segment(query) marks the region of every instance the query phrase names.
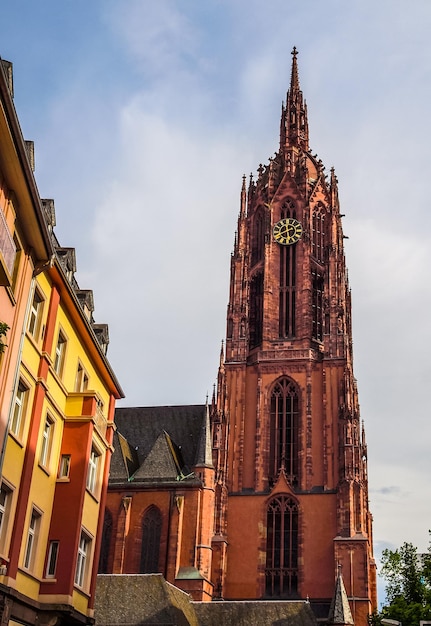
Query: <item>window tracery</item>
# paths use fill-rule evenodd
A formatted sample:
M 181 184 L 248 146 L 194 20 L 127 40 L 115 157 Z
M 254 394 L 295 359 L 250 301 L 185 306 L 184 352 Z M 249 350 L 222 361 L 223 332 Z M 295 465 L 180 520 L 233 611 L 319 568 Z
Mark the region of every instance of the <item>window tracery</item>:
M 267 538 L 265 575 L 266 579 L 266 597 L 294 597 L 298 590 L 298 505 L 290 496 L 282 494 L 272 499 L 267 507 Z
M 296 245 L 280 246 L 280 277 L 279 300 L 279 335 L 281 338 L 294 337 L 296 333 Z M 281 219 L 288 218 L 292 218 L 296 219 L 296 212 L 294 203 L 291 199 L 287 199 L 284 203 L 281 212 Z
M 270 456 L 269 479 L 271 483 L 275 482 L 281 469 L 285 471 L 286 476 L 293 487 L 298 483 L 298 440 L 299 418 L 299 399 L 296 385 L 287 378 L 282 378 L 274 387 L 271 395 L 270 408 Z
M 159 558 L 162 522 L 161 513 L 157 507 L 151 506 L 147 511 L 144 516 L 142 524 L 142 542 L 140 568 L 140 573 L 155 573 L 159 572 Z
M 320 204 L 313 209 L 311 223 L 311 234 L 312 254 L 316 260 L 321 263 L 324 261 L 325 231 L 325 208 Z

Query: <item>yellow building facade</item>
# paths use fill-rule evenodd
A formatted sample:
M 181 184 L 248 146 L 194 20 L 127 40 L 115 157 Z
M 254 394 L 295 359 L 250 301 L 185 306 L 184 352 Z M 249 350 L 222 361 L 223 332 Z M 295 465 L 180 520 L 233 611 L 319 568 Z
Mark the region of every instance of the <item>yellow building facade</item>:
M 36 259 L 33 248 L 28 251 L 27 269 L 23 268 L 22 290 L 14 296 L 13 277 L 17 256 L 15 249 L 14 268 L 9 258 L 9 285 L 5 285 L 6 296 L 19 313 L 5 319 L 6 308 L 0 308 L 0 322 L 5 322 L 8 327 L 0 368 L 3 390 L 0 400 L 2 409 L 3 441 L 0 493 L 0 608 L 3 623 L 89 624 L 93 622 L 93 603 L 113 434 L 115 401 L 124 395 L 105 355 L 109 341 L 107 325 L 94 323 L 93 291 L 80 289 L 75 277 L 76 262 L 74 249 L 61 247 L 54 233 L 55 209 L 53 200 L 42 200 L 35 194 L 34 202 L 38 216 L 40 251 Z M 13 178 L 6 180 L 4 163 L 8 160 L 17 173 L 23 164 L 11 150 L 10 155 L 0 157 L 4 221 L 10 234 L 20 229 L 17 219 L 21 205 L 12 186 Z M 8 107 L 13 110 L 10 89 L 5 95 Z M 15 216 L 11 211 L 11 197 L 15 202 Z

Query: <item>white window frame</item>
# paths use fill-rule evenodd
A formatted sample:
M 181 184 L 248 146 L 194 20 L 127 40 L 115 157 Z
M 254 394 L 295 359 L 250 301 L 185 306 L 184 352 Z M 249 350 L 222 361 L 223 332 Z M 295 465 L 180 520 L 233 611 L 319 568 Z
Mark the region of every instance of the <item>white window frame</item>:
M 40 331 L 44 299 L 40 291 L 36 288 L 33 294 L 32 302 L 29 314 L 29 317 L 27 329 L 30 335 L 37 341 L 39 337 Z
M 53 578 L 55 577 L 59 551 L 59 540 L 50 541 L 49 546 L 45 576 L 48 578 Z
M 12 417 L 10 428 L 10 432 L 16 436 L 21 437 L 23 432 L 24 420 L 27 404 L 29 392 L 28 386 L 20 378 L 14 401 Z
M 88 466 L 88 471 L 87 475 L 86 488 L 95 496 L 98 485 L 98 477 L 100 468 L 101 454 L 97 448 L 93 444 L 92 446 Z
M 65 479 L 69 478 L 70 472 L 71 459 L 71 455 L 69 454 L 62 454 L 60 460 L 59 466 L 58 477 L 60 479 Z
M 43 428 L 41 435 L 41 440 L 39 458 L 39 465 L 48 470 L 50 462 L 52 445 L 55 422 L 53 418 L 47 412 Z
M 87 373 L 81 362 L 79 360 L 78 364 L 76 376 L 75 381 L 75 392 L 83 392 L 87 390 L 88 386 L 89 378 Z
M 23 565 L 25 569 L 30 570 L 32 569 L 35 561 L 35 555 L 37 550 L 37 546 L 42 515 L 40 511 L 33 506 L 27 532 L 27 537 Z
M 81 529 L 81 533 L 78 548 L 75 576 L 74 581 L 75 585 L 82 589 L 87 585 L 87 581 L 90 561 L 92 542 L 92 538 L 85 530 Z
M 58 335 L 54 358 L 54 370 L 59 377 L 61 377 L 63 372 L 65 359 L 66 350 L 67 342 L 67 338 L 64 332 L 60 328 Z
M 12 500 L 13 491 L 11 487 L 2 480 L 0 487 L 0 551 L 3 551 L 5 547 L 7 532 L 9 523 Z

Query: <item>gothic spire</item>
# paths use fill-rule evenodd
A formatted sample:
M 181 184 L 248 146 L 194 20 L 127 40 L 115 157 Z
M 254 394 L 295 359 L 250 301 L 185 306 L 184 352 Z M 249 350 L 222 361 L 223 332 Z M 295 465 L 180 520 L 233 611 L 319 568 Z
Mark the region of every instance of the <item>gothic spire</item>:
M 283 105 L 282 110 L 280 134 L 280 147 L 282 152 L 286 156 L 288 150 L 294 148 L 309 151 L 308 140 L 309 142 L 308 130 L 307 107 L 300 88 L 297 58 L 298 53 L 295 46 L 292 51 L 292 62 L 290 88 L 287 93 L 286 102 L 286 106 Z
M 298 75 L 297 56 L 298 52 L 297 51 L 296 46 L 294 46 L 291 54 L 293 58 L 292 62 L 291 77 L 290 89 L 291 93 L 299 91 L 299 79 Z
M 197 452 L 196 466 L 203 466 L 212 467 L 213 463 L 212 458 L 212 440 L 211 436 L 210 413 L 208 399 L 208 394 L 206 400 L 199 445 Z
M 344 584 L 340 565 L 338 565 L 338 572 L 334 594 L 331 605 L 327 623 L 328 625 L 345 626 L 349 626 L 354 624 L 346 591 Z

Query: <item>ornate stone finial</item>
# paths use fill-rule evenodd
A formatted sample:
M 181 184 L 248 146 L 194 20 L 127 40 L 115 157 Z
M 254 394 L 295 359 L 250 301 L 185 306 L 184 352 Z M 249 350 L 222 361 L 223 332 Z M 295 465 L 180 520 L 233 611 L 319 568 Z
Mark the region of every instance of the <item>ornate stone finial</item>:
M 342 566 L 340 562 L 337 563 L 337 576 L 334 595 L 332 600 L 327 623 L 328 625 L 337 626 L 354 626 L 354 621 L 351 612 L 350 607 L 341 572 Z
M 224 361 L 224 341 L 223 338 L 221 342 L 220 359 L 220 365 L 223 365 Z
M 244 218 L 246 216 L 247 204 L 247 200 L 246 181 L 246 177 L 244 173 L 242 180 L 241 197 L 240 214 L 240 218 Z
M 298 74 L 297 57 L 298 53 L 296 47 L 297 46 L 294 46 L 291 55 L 292 53 L 292 60 L 291 83 L 290 88 L 292 94 L 297 91 L 299 90 L 299 79 Z

